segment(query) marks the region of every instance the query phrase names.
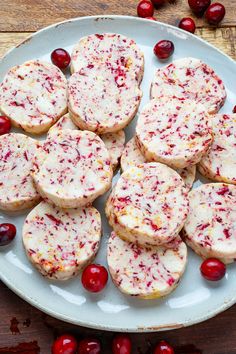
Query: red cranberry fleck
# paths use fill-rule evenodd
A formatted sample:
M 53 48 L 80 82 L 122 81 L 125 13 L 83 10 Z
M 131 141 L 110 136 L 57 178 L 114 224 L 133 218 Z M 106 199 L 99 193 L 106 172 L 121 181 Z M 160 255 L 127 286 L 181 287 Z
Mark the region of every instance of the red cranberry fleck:
M 212 3 L 208 8 L 205 14 L 206 19 L 210 25 L 218 25 L 223 19 L 225 15 L 225 8 L 223 4 L 219 3 Z
M 174 51 L 174 46 L 173 42 L 172 42 L 168 40 L 160 40 L 154 47 L 154 53 L 157 57 L 157 58 L 162 60 L 165 59 L 169 58 L 172 55 Z
M 132 346 L 132 344 L 129 336 L 120 334 L 115 336 L 112 343 L 112 353 L 115 354 L 131 354 Z
M 6 134 L 10 132 L 11 126 L 11 122 L 9 118 L 5 116 L 0 116 L 0 135 Z
M 51 54 L 51 59 L 52 63 L 62 70 L 67 68 L 70 63 L 71 59 L 69 54 L 66 50 L 61 48 L 56 48 Z
M 151 0 L 155 8 L 162 7 L 160 6 L 164 5 L 165 1 L 166 0 Z
M 86 267 L 83 272 L 81 280 L 84 287 L 87 291 L 94 292 L 99 292 L 104 289 L 107 283 L 108 279 L 108 273 L 105 267 L 102 266 L 97 264 L 91 264 Z
M 236 113 L 236 104 L 233 109 L 233 113 Z
M 54 342 L 52 348 L 52 354 L 76 354 L 77 346 L 77 342 L 75 338 L 71 335 L 67 334 L 66 334 L 59 336 Z
M 137 8 L 137 12 L 138 16 L 144 18 L 148 17 L 152 17 L 154 13 L 154 7 L 151 1 L 147 0 L 141 0 L 138 5 Z
M 198 16 L 203 16 L 204 13 L 211 3 L 211 0 L 188 0 L 188 3 L 192 11 Z
M 101 354 L 101 346 L 100 342 L 96 339 L 92 339 L 88 338 L 87 339 L 83 339 L 83 340 L 79 342 L 78 349 L 78 354 Z
M 168 343 L 165 341 L 163 340 L 155 347 L 154 354 L 174 354 L 174 350 L 172 346 Z
M 153 21 L 157 21 L 158 20 L 154 17 L 146 17 L 146 19 L 153 20 Z
M 196 26 L 194 20 L 191 18 L 183 18 L 179 23 L 179 28 L 180 28 L 191 33 L 194 33 L 196 28 Z
M 226 271 L 226 267 L 224 263 L 217 259 L 213 258 L 209 258 L 202 262 L 200 269 L 202 276 L 206 279 L 210 281 L 217 281 L 222 279 L 225 275 Z
M 2 223 L 4 224 L 0 224 L 0 246 L 4 246 L 8 244 L 15 238 L 16 232 L 16 228 L 13 224 L 9 223 Z

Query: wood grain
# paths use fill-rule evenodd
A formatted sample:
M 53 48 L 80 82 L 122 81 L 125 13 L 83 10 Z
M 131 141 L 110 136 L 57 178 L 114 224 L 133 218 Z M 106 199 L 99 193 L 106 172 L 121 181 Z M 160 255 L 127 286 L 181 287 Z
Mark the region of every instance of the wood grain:
M 115 14 L 136 16 L 136 7 L 139 0 L 122 0 L 118 1 L 114 0 L 105 1 L 101 0 L 95 0 L 91 1 L 85 0 L 55 0 L 57 1 L 45 0 L 36 1 L 28 0 L 5 0 L 1 2 L 0 11 L 0 31 L 14 31 L 18 32 L 25 31 L 34 31 L 51 24 L 71 18 L 99 14 Z M 166 0 L 166 5 L 155 13 L 158 20 L 174 24 L 181 18 L 192 15 L 188 6 L 187 0 Z M 235 25 L 236 11 L 236 0 L 223 1 L 226 7 L 226 16 L 221 25 L 225 27 Z M 205 19 L 197 19 L 197 25 L 201 27 L 206 26 Z
M 228 28 L 219 28 L 215 29 L 203 28 L 197 29 L 196 34 L 202 38 L 206 40 L 220 49 L 224 52 L 229 55 L 234 59 L 236 59 L 236 27 L 232 27 Z M 18 33 L 12 33 L 7 32 L 5 33 L 0 33 L 0 57 L 4 55 L 5 52 L 25 39 L 31 34 L 30 32 Z

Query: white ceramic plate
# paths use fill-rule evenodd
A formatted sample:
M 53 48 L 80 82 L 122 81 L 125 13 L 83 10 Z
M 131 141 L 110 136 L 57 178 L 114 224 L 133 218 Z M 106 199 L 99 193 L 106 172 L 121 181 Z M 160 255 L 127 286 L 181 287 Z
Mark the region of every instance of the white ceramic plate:
M 189 251 L 189 260 L 186 272 L 180 285 L 172 295 L 160 300 L 141 300 L 125 296 L 118 291 L 110 279 L 106 290 L 99 295 L 90 294 L 83 290 L 79 277 L 64 283 L 49 281 L 41 276 L 31 265 L 25 255 L 21 240 L 21 228 L 26 215 L 7 215 L 0 212 L 0 222 L 13 222 L 17 227 L 18 233 L 15 242 L 0 251 L 0 274 L 2 281 L 8 285 L 11 289 L 28 302 L 50 315 L 75 324 L 107 330 L 128 331 L 153 331 L 179 328 L 203 321 L 221 312 L 236 302 L 236 277 L 235 264 L 228 267 L 225 279 L 215 285 L 205 281 L 199 273 L 200 258 Z M 236 63 L 217 49 L 195 36 L 171 26 L 153 21 L 136 18 L 119 16 L 109 16 L 107 17 L 90 17 L 75 19 L 51 26 L 40 31 L 17 47 L 11 50 L 2 60 L 0 64 L 0 81 L 11 66 L 22 63 L 27 60 L 37 58 L 49 60 L 51 51 L 58 47 L 66 48 L 70 53 L 73 46 L 81 37 L 92 33 L 113 32 L 120 33 L 135 39 L 144 52 L 145 56 L 145 73 L 142 87 L 144 95 L 141 103 L 141 107 L 148 101 L 150 83 L 156 68 L 165 65 L 157 61 L 152 50 L 155 43 L 162 39 L 171 39 L 175 45 L 175 52 L 172 59 L 190 56 L 202 59 L 215 69 L 222 78 L 226 86 L 228 97 L 222 112 L 231 112 L 235 102 L 235 81 L 232 74 L 236 72 Z M 103 214 L 103 241 L 96 261 L 106 265 L 106 245 L 110 230 Z M 102 213 L 106 195 L 94 203 Z M 127 128 L 127 140 L 134 134 L 135 121 Z

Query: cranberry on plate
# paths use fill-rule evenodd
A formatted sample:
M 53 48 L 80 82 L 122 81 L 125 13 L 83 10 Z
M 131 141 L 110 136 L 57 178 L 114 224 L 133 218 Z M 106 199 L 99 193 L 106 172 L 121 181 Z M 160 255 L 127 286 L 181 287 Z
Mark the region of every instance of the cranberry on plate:
M 106 268 L 101 265 L 95 264 L 90 264 L 83 271 L 81 280 L 84 287 L 87 291 L 94 292 L 94 293 L 99 292 L 104 289 L 107 283 L 108 279 L 108 273 L 106 269 Z
M 51 54 L 51 59 L 52 63 L 62 70 L 67 68 L 70 63 L 71 59 L 69 54 L 65 49 L 61 48 L 56 48 Z
M 0 135 L 6 134 L 10 132 L 11 126 L 11 122 L 9 118 L 5 116 L 0 116 Z
M 188 0 L 188 3 L 192 11 L 198 16 L 203 16 L 204 13 L 211 3 L 211 0 Z
M 52 354 L 76 354 L 77 346 L 77 342 L 75 338 L 71 335 L 67 334 L 66 334 L 59 336 L 54 342 L 52 348 Z
M 78 349 L 78 354 L 101 354 L 101 346 L 100 342 L 97 339 L 87 338 L 79 342 Z
M 163 340 L 155 347 L 154 354 L 174 354 L 174 350 L 172 346 L 168 343 L 165 341 Z
M 154 7 L 151 1 L 147 0 L 141 0 L 138 4 L 137 8 L 137 12 L 138 16 L 144 18 L 148 17 L 152 17 L 154 13 Z
M 157 57 L 159 59 L 163 60 L 168 58 L 173 54 L 174 50 L 174 46 L 173 42 L 172 42 L 168 40 L 160 40 L 154 47 L 154 53 Z
M 218 281 L 222 279 L 225 275 L 226 271 L 226 267 L 224 263 L 219 260 L 215 258 L 210 258 L 203 261 L 200 268 L 201 273 L 204 278 L 210 281 Z
M 13 224 L 9 223 L 4 223 L 0 224 L 0 246 L 4 246 L 9 244 L 15 238 L 16 232 L 16 228 Z
M 236 104 L 233 109 L 233 113 L 236 113 Z
M 151 0 L 155 8 L 157 8 L 163 5 L 164 5 L 165 1 L 166 0 Z
M 157 21 L 158 20 L 154 17 L 146 17 L 146 19 L 153 20 L 153 21 Z
M 194 20 L 191 18 L 182 18 L 180 22 L 179 23 L 179 28 L 180 28 L 191 33 L 194 33 L 196 28 L 196 26 Z
M 219 3 L 212 3 L 208 8 L 205 14 L 206 19 L 210 25 L 218 25 L 223 19 L 225 15 L 225 8 L 223 4 Z
M 120 334 L 115 336 L 112 343 L 112 353 L 115 354 L 131 354 L 132 346 L 132 344 L 129 336 Z

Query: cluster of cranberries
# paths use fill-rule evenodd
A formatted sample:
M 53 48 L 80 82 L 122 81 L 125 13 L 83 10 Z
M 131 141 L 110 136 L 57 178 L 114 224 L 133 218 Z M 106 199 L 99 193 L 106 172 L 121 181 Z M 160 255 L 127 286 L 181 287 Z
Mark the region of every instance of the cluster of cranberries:
M 84 339 L 79 342 L 78 343 L 75 337 L 69 334 L 64 334 L 57 338 L 54 342 L 52 348 L 52 354 L 102 354 L 101 343 L 96 339 L 90 338 Z M 112 342 L 112 354 L 131 354 L 132 350 L 132 344 L 129 336 L 120 334 L 115 336 Z M 155 346 L 153 353 L 156 354 L 174 354 L 174 350 L 172 346 L 165 341 L 161 341 Z

